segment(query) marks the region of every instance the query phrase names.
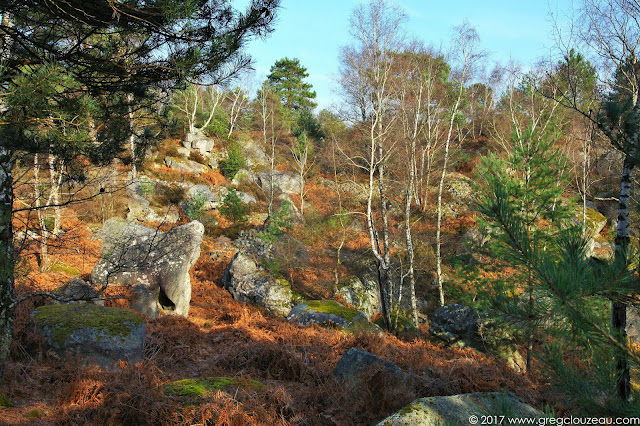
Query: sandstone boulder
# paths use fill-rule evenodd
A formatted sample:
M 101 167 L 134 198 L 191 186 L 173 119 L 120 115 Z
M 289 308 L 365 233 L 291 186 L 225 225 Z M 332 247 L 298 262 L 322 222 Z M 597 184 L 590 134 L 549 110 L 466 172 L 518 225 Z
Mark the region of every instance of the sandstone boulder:
M 513 393 L 499 392 L 478 392 L 467 394 L 429 397 L 417 399 L 399 411 L 379 422 L 377 426 L 408 426 L 455 425 L 481 424 L 482 416 L 502 416 L 506 406 L 509 411 L 509 418 L 522 420 L 544 418 L 544 413 L 522 402 Z
M 371 280 L 364 280 L 356 276 L 349 276 L 339 281 L 337 287 L 334 297 L 364 313 L 368 319 L 380 311 L 380 299 L 377 284 Z
M 265 193 L 269 193 L 273 183 L 275 193 L 295 194 L 299 194 L 302 186 L 302 180 L 298 174 L 291 172 L 284 172 L 267 170 L 257 173 L 259 183 L 262 189 Z
M 55 294 L 60 298 L 54 303 L 91 303 L 100 305 L 104 305 L 104 302 L 99 292 L 95 288 L 85 281 L 78 278 L 73 278 L 67 283 L 55 290 Z
M 200 154 L 204 156 L 211 152 L 215 144 L 214 139 L 205 137 L 203 134 L 187 133 L 183 142 L 183 146 L 188 149 L 197 150 Z
M 397 380 L 404 380 L 408 378 L 408 374 L 396 365 L 369 352 L 355 348 L 350 348 L 339 360 L 332 374 L 340 381 L 352 380 L 356 380 L 358 376 L 364 373 L 373 366 L 382 370 L 392 379 Z
M 200 247 L 204 233 L 204 226 L 199 222 L 193 221 L 164 233 L 148 227 L 114 218 L 107 221 L 101 230 L 97 233 L 97 237 L 103 239 L 102 252 L 103 259 L 94 267 L 91 275 L 94 286 L 101 286 L 116 283 L 130 286 L 137 297 L 133 304 L 134 309 L 148 316 L 155 317 L 161 309 L 166 314 L 187 316 L 191 294 L 191 286 L 188 272 L 200 256 Z
M 290 284 L 284 279 L 274 277 L 261 267 L 248 255 L 242 252 L 238 252 L 227 266 L 223 276 L 223 285 L 232 295 L 235 300 L 260 306 L 273 314 L 286 317 L 291 310 L 293 297 Z
M 45 340 L 45 344 L 60 355 L 67 357 L 78 354 L 85 362 L 94 362 L 102 366 L 110 366 L 119 361 L 125 361 L 132 363 L 139 362 L 142 358 L 146 329 L 146 325 L 140 316 L 130 311 L 112 307 L 107 307 L 91 304 L 64 304 L 42 306 L 33 310 L 32 317 L 35 329 Z

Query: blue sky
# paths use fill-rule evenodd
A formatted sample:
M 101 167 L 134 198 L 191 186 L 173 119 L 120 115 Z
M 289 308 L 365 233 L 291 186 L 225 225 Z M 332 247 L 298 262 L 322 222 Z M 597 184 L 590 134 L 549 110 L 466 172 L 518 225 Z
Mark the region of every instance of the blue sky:
M 525 66 L 534 63 L 538 58 L 548 56 L 553 46 L 552 29 L 549 12 L 567 16 L 571 6 L 571 0 L 523 0 L 519 1 L 489 0 L 421 0 L 397 0 L 396 3 L 408 14 L 407 31 L 410 36 L 423 41 L 425 45 L 448 48 L 453 28 L 467 19 L 479 34 L 481 48 L 489 53 L 488 66 L 496 62 L 505 63 L 511 59 Z M 307 81 L 312 84 L 317 94 L 318 110 L 339 102 L 336 92 L 335 77 L 338 73 L 340 48 L 351 43 L 349 32 L 349 19 L 354 9 L 363 2 L 359 0 L 283 0 L 273 34 L 265 40 L 254 40 L 249 45 L 247 51 L 254 59 L 255 77 L 256 84 L 264 80 L 274 62 L 284 57 L 298 58 L 309 74 Z

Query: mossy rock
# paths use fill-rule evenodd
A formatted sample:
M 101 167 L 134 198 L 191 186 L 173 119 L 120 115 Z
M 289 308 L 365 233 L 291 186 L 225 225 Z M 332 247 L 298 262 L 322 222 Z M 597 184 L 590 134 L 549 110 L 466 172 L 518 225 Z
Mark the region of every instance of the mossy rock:
M 587 207 L 586 210 L 586 223 L 588 231 L 589 236 L 592 238 L 596 237 L 603 229 L 607 222 L 607 218 L 601 213 L 593 208 Z M 574 223 L 578 224 L 582 224 L 582 207 L 575 207 L 575 213 Z
M 258 381 L 247 379 L 220 377 L 207 377 L 205 378 L 193 378 L 180 380 L 167 384 L 163 386 L 164 395 L 188 399 L 192 403 L 199 403 L 202 398 L 217 391 L 223 391 L 233 393 L 238 389 L 242 389 L 246 391 L 256 391 L 266 386 Z
M 469 420 L 473 415 L 479 420 L 481 416 L 505 416 L 511 418 L 530 419 L 543 418 L 544 416 L 542 412 L 522 402 L 513 393 L 499 392 L 480 392 L 474 393 L 457 395 L 429 397 L 417 399 L 397 412 L 377 424 L 379 425 L 389 426 L 410 425 L 414 426 L 425 425 L 451 425 L 469 424 Z
M 333 300 L 308 300 L 295 306 L 288 315 L 287 319 L 292 322 L 303 326 L 307 326 L 312 323 L 328 326 L 337 326 L 345 328 L 357 323 L 368 323 L 367 319 L 364 313 L 355 309 L 346 307 Z
M 59 261 L 55 261 L 49 268 L 49 272 L 54 273 L 61 273 L 66 274 L 70 276 L 75 276 L 80 274 L 79 270 L 63 262 Z
M 87 361 L 93 358 L 100 365 L 109 366 L 118 361 L 138 362 L 142 357 L 142 351 L 144 344 L 146 325 L 141 317 L 136 313 L 122 309 L 91 304 L 64 304 L 42 306 L 35 309 L 32 314 L 33 321 L 35 328 L 45 339 L 46 345 L 62 355 L 78 354 Z

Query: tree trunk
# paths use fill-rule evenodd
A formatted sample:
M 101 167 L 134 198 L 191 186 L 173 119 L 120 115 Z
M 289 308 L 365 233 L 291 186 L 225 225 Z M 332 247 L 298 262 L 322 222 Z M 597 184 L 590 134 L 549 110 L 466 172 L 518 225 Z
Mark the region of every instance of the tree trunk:
M 629 208 L 632 178 L 632 173 L 634 165 L 631 157 L 627 154 L 624 160 L 619 201 L 617 234 L 615 240 L 615 254 L 616 260 L 622 258 L 627 261 L 628 248 L 630 240 L 629 233 Z M 615 354 L 617 377 L 617 388 L 619 397 L 624 401 L 628 401 L 630 396 L 631 391 L 630 368 L 627 354 L 621 350 L 616 350 Z M 613 333 L 618 336 L 619 342 L 626 347 L 627 345 L 626 320 L 626 303 L 619 301 L 614 301 L 612 305 L 611 320 Z
M 14 258 L 12 220 L 12 206 L 13 202 L 12 179 L 13 160 L 12 153 L 9 149 L 0 146 L 0 382 L 4 377 L 4 373 L 9 354 L 10 343 L 12 339 L 15 304 L 14 271 Z

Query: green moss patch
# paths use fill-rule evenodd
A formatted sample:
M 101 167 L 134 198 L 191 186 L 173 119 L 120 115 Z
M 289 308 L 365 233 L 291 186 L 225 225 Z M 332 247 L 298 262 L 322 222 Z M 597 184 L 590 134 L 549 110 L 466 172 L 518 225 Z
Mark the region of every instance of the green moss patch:
M 80 274 L 79 270 L 63 262 L 59 261 L 55 261 L 49 268 L 50 272 L 55 273 L 63 273 L 71 276 L 75 276 Z
M 316 312 L 321 312 L 327 314 L 332 314 L 339 317 L 343 318 L 349 321 L 353 321 L 357 316 L 363 315 L 357 310 L 345 307 L 337 302 L 332 300 L 310 300 L 303 303 L 308 306 L 309 310 L 312 310 Z
M 14 407 L 14 403 L 11 400 L 4 392 L 0 392 L 0 408 Z
M 55 341 L 61 346 L 71 334 L 78 330 L 85 328 L 92 328 L 100 330 L 110 336 L 120 336 L 124 339 L 131 333 L 132 329 L 143 324 L 143 320 L 137 313 L 113 307 L 106 307 L 90 304 L 66 304 L 62 305 L 47 305 L 36 308 L 33 315 L 34 323 L 41 327 L 53 327 L 55 334 Z
M 400 311 L 399 315 L 393 311 L 390 316 L 392 326 L 396 324 L 396 318 L 397 320 L 397 326 L 395 330 L 397 332 L 414 332 L 418 329 L 408 315 Z M 375 325 L 377 325 L 382 328 L 384 328 L 384 320 L 382 316 L 375 321 Z
M 170 396 L 189 397 L 187 398 L 199 399 L 219 390 L 225 390 L 231 388 L 241 388 L 247 390 L 257 390 L 265 386 L 262 383 L 254 380 L 223 377 L 209 377 L 205 378 L 195 378 L 179 380 L 163 386 L 164 395 Z

